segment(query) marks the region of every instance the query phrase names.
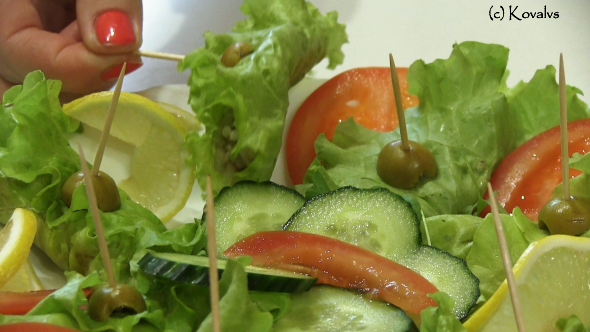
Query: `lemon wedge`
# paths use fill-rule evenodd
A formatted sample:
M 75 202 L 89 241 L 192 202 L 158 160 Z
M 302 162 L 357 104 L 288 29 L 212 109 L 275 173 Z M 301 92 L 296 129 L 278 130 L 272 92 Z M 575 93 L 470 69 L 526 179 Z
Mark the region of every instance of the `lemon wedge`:
M 10 219 L 5 226 L 0 232 L 0 289 L 13 278 L 27 261 L 30 250 L 34 240 L 37 228 L 37 220 L 35 214 L 31 211 L 19 208 L 14 211 Z
M 558 319 L 568 317 L 575 313 L 585 325 L 590 325 L 590 238 L 575 237 L 562 235 L 552 235 L 530 245 L 514 266 L 514 271 L 518 293 L 521 304 L 524 323 L 527 331 L 557 331 L 555 325 Z M 464 327 L 469 331 L 501 331 L 506 332 L 517 331 L 513 310 L 506 282 L 504 282 L 489 300 L 464 323 Z
M 119 99 L 117 108 L 109 135 L 129 145 L 129 156 L 122 156 L 130 159 L 125 178 L 118 179 L 110 173 L 117 182 L 118 186 L 127 192 L 132 199 L 150 210 L 163 221 L 167 221 L 183 208 L 190 195 L 194 182 L 194 170 L 185 164 L 187 153 L 183 145 L 187 130 L 192 130 L 199 125 L 193 121 L 180 110 L 169 111 L 174 106 L 166 105 L 166 109 L 159 104 L 139 95 L 122 92 Z M 81 122 L 86 127 L 102 130 L 112 98 L 112 91 L 87 95 L 63 106 L 65 113 Z M 109 154 L 109 142 L 104 154 Z
M 42 290 L 43 288 L 42 284 L 36 272 L 33 267 L 31 260 L 27 259 L 17 272 L 4 286 L 0 288 L 0 291 L 23 292 Z

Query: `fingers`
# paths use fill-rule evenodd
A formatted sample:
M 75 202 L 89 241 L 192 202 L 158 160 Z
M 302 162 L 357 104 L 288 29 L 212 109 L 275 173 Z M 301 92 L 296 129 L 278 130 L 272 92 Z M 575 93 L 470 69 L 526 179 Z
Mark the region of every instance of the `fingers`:
M 48 78 L 62 80 L 62 91 L 75 94 L 85 94 L 91 92 L 108 89 L 113 85 L 123 62 L 128 62 L 128 73 L 133 69 L 137 69 L 141 64 L 141 59 L 130 53 L 123 53 L 108 55 L 96 54 L 89 50 L 81 40 L 79 23 L 74 21 L 59 33 L 45 31 L 36 8 L 29 1 L 15 0 L 2 0 L 0 4 L 0 13 L 12 12 L 19 15 L 5 15 L 0 20 L 0 65 L 0 89 L 4 90 L 15 84 L 21 84 L 27 73 L 36 70 L 42 70 Z
M 81 36 L 87 48 L 96 53 L 101 54 L 108 54 L 127 53 L 135 51 L 141 46 L 142 40 L 142 0 L 77 0 L 76 11 Z

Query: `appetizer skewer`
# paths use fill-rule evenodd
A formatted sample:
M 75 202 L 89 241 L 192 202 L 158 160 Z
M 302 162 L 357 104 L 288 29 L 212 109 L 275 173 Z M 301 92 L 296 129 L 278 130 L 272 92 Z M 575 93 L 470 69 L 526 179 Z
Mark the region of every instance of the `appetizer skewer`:
M 91 318 L 98 321 L 108 320 L 114 312 L 120 312 L 135 314 L 146 310 L 146 306 L 143 297 L 136 289 L 131 286 L 123 284 L 117 284 L 101 218 L 93 179 L 97 177 L 99 173 L 98 170 L 104 151 L 120 93 L 125 72 L 126 64 L 124 64 L 118 79 L 112 99 L 104 128 L 102 133 L 98 150 L 95 157 L 95 164 L 91 173 L 88 167 L 81 144 L 82 143 L 78 143 L 78 150 L 85 186 L 99 247 L 100 253 L 108 282 L 108 286 L 98 287 L 91 295 L 89 301 L 89 308 L 88 312 Z
M 109 285 L 113 290 L 117 285 L 106 240 L 98 206 L 97 197 L 92 178 L 98 176 L 100 166 L 104 153 L 111 126 L 114 116 L 119 98 L 126 69 L 126 63 L 124 63 L 117 81 L 114 91 L 104 127 L 100 139 L 98 149 L 95 156 L 93 170 L 89 171 L 81 144 L 78 141 L 78 149 L 83 178 L 88 198 L 93 221 L 96 231 L 99 248 Z
M 209 175 L 207 178 L 206 199 L 207 203 L 206 208 L 208 215 L 206 229 L 207 227 L 207 247 L 209 254 L 209 270 L 210 292 L 212 323 L 213 332 L 220 332 L 221 330 L 219 299 L 219 279 L 217 261 L 215 254 L 216 250 L 216 241 L 215 230 L 213 193 L 211 179 Z
M 124 63 L 122 67 L 121 71 L 112 96 L 111 102 L 99 142 L 98 148 L 95 157 L 91 174 L 93 176 L 97 176 L 98 174 L 103 157 L 106 145 L 117 106 L 121 91 L 123 79 L 126 72 L 126 63 Z
M 184 60 L 184 56 L 182 55 L 159 52 L 147 51 L 139 50 L 134 53 L 139 56 L 146 57 L 161 59 L 179 62 Z
M 88 196 L 89 203 L 96 232 L 100 252 L 107 277 L 108 282 L 110 287 L 114 288 L 117 285 L 112 266 L 110 255 L 105 237 L 104 230 L 100 216 L 96 194 L 90 172 L 86 164 L 86 160 L 80 142 L 78 148 L 82 170 L 84 177 L 84 183 L 86 187 L 86 192 Z
M 429 178 L 433 178 L 437 175 L 438 167 L 435 159 L 432 153 L 423 145 L 417 142 L 408 139 L 406 124 L 398 76 L 392 54 L 389 54 L 391 77 L 400 129 L 401 139 L 393 141 L 383 147 L 379 155 L 377 162 L 377 172 L 382 180 L 393 187 L 407 189 L 415 187 L 420 179 L 424 176 Z
M 540 210 L 538 224 L 539 228 L 546 229 L 552 234 L 556 234 L 579 235 L 590 229 L 590 200 L 583 197 L 575 196 L 571 196 L 570 189 L 569 154 L 568 149 L 568 121 L 565 77 L 563 55 L 560 53 L 559 74 L 559 90 L 560 112 L 560 137 L 563 195 L 552 199 Z
M 487 187 L 490 199 L 490 203 L 493 215 L 494 223 L 498 240 L 503 265 L 507 283 L 513 308 L 518 330 L 520 332 L 526 332 L 526 330 L 524 322 L 519 298 L 515 281 L 514 273 L 512 269 L 513 264 L 512 263 L 504 229 L 496 201 L 495 202 L 492 186 L 488 183 Z
M 97 239 L 99 244 L 100 252 L 107 277 L 108 282 L 108 286 L 99 287 L 92 292 L 89 301 L 88 313 L 91 318 L 97 321 L 103 321 L 107 320 L 115 313 L 122 312 L 126 314 L 130 313 L 135 314 L 145 311 L 146 307 L 143 297 L 136 289 L 131 286 L 123 284 L 117 284 L 113 270 L 107 242 L 105 236 L 93 184 L 92 178 L 85 159 L 81 144 L 78 146 L 85 184 L 93 220 L 95 226 Z

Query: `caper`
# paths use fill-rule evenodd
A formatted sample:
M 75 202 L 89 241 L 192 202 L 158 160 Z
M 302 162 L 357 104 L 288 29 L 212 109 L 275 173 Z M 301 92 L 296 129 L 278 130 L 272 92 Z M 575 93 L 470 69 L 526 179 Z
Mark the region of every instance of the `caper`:
M 238 64 L 240 60 L 251 53 L 252 53 L 252 45 L 247 42 L 236 42 L 228 47 L 221 56 L 221 62 L 224 66 L 229 67 L 233 67 Z
M 586 198 L 571 196 L 569 199 L 559 198 L 555 198 L 549 201 L 539 212 L 538 224 L 539 228 L 548 230 L 552 234 L 579 235 L 590 229 L 590 200 Z
M 146 306 L 143 296 L 132 286 L 124 284 L 118 284 L 113 288 L 106 284 L 99 286 L 95 289 L 90 297 L 88 307 L 88 313 L 91 318 L 96 321 L 104 321 L 113 316 L 121 316 L 132 315 L 146 311 Z
M 114 180 L 107 174 L 101 171 L 99 171 L 97 175 L 92 177 L 92 181 L 96 195 L 99 209 L 104 212 L 111 212 L 120 208 L 121 200 L 117 186 Z M 70 207 L 73 193 L 78 186 L 84 182 L 84 176 L 83 172 L 75 173 L 67 179 L 62 188 L 61 194 L 61 198 L 68 207 Z
M 413 188 L 418 182 L 422 176 L 435 177 L 438 169 L 435 159 L 431 152 L 422 144 L 412 141 L 408 141 L 409 145 L 409 150 L 404 149 L 401 140 L 396 140 L 383 147 L 378 157 L 377 164 L 377 173 L 382 180 L 393 187 L 405 189 Z

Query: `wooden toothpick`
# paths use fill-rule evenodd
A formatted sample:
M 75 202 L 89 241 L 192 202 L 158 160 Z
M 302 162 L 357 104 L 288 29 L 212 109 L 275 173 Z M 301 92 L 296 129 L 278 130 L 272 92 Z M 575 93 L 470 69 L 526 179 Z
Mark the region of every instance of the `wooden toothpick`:
M 184 55 L 173 54 L 169 53 L 156 52 L 137 50 L 134 54 L 139 56 L 155 58 L 167 60 L 175 61 L 179 62 L 184 60 Z
M 207 176 L 206 194 L 207 232 L 207 250 L 209 254 L 209 269 L 210 291 L 210 295 L 213 332 L 221 332 L 220 318 L 219 295 L 219 279 L 216 254 L 217 251 L 216 246 L 214 211 L 213 193 L 211 179 L 210 175 Z
M 81 166 L 84 176 L 84 180 L 89 203 L 98 242 L 101 256 L 106 273 L 109 285 L 112 289 L 117 286 L 108 248 L 107 242 L 105 237 L 104 230 L 97 202 L 97 200 L 90 172 L 88 168 L 82 147 L 80 142 L 78 142 L 79 155 Z
M 494 195 L 492 187 L 490 183 L 487 184 L 490 203 L 492 212 L 499 245 L 502 259 L 507 282 L 517 326 L 519 332 L 524 332 L 526 331 L 522 315 L 521 308 L 512 267 L 512 263 L 500 215 Z
M 91 176 L 97 176 L 99 171 L 110 130 L 113 120 L 118 101 L 121 91 L 122 84 L 126 69 L 126 62 L 123 65 L 118 79 L 113 93 L 110 106 L 107 115 L 100 139 L 97 151 L 95 157 L 92 171 Z
M 401 92 L 399 81 L 396 68 L 392 54 L 390 52 L 389 56 L 391 76 L 394 94 L 399 125 L 403 150 L 407 151 L 411 148 L 408 142 L 408 138 L 406 125 L 403 105 L 402 101 Z
M 563 56 L 560 52 L 559 77 L 559 88 L 560 110 L 560 123 L 561 145 L 562 172 L 562 176 L 564 200 L 570 200 L 569 171 L 569 163 L 568 140 L 568 132 L 567 107 L 566 88 L 564 68 Z

